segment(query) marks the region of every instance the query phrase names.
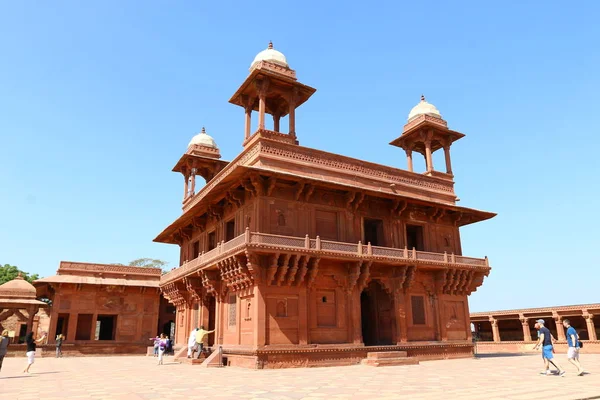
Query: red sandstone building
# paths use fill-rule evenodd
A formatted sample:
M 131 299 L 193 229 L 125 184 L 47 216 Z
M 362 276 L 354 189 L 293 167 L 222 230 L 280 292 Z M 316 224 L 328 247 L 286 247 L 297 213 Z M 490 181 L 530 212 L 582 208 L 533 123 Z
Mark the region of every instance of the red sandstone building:
M 179 245 L 181 266 L 162 276 L 160 286 L 165 297 L 176 306 L 176 343 L 184 345 L 191 330 L 201 324 L 215 331 L 208 343 L 222 345 L 228 364 L 259 368 L 352 364 L 364 359 L 368 352 L 402 351 L 419 358 L 469 357 L 473 352 L 467 296 L 478 288 L 490 271 L 487 258 L 468 258 L 462 254 L 459 227 L 492 218 L 495 214 L 457 206 L 450 155 L 451 145 L 465 135 L 449 128 L 437 109 L 423 98 L 411 111 L 401 135 L 390 143 L 407 154 L 408 171 L 300 146 L 295 123 L 295 112 L 316 90 L 299 82 L 283 54 L 270 47 L 256 56 L 248 76 L 229 101 L 245 110 L 245 126 L 242 152 L 230 162 L 222 161 L 215 141 L 204 130 L 194 137 L 173 170 L 184 176 L 183 213 L 154 240 Z M 413 171 L 412 156 L 423 154 L 427 169 L 422 173 Z M 434 169 L 432 152 L 444 151 L 445 171 Z M 258 114 L 257 130 L 251 129 L 253 111 Z M 196 177 L 204 178 L 206 184 L 197 191 Z M 272 115 L 272 129 L 267 129 L 267 114 Z M 287 117 L 287 130 L 280 126 L 281 118 Z
M 65 335 L 66 341 L 63 350 L 71 354 L 145 353 L 150 343 L 149 338 L 154 337 L 159 330 L 171 331 L 165 304 L 160 298 L 159 283 L 162 271 L 156 268 L 145 268 L 116 265 L 84 263 L 62 261 L 56 275 L 40 279 L 34 282 L 38 297 L 47 298 L 52 302 L 48 310 L 50 318 L 44 329 L 48 334 L 48 343 L 52 344 L 59 333 Z M 163 319 L 159 323 L 159 313 Z
M 478 341 L 478 351 L 485 352 L 521 352 L 532 351 L 532 345 L 537 339 L 537 332 L 534 326 L 536 320 L 543 319 L 557 341 L 559 351 L 565 350 L 566 344 L 565 330 L 562 323 L 564 319 L 569 319 L 571 324 L 577 331 L 584 344 L 585 352 L 600 353 L 600 343 L 597 339 L 600 335 L 600 327 L 594 321 L 594 316 L 600 315 L 600 304 L 587 304 L 585 305 L 561 306 L 552 307 L 509 310 L 474 313 L 470 315 L 472 325 Z

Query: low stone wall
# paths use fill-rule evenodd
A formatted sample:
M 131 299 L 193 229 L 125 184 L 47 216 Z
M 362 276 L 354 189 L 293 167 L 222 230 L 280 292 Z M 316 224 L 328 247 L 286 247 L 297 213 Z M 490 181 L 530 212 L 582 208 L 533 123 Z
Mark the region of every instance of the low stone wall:
M 224 347 L 223 352 L 225 366 L 235 366 L 256 369 L 267 369 L 313 367 L 357 365 L 367 357 L 367 353 L 376 352 L 405 351 L 407 355 L 420 361 L 457 358 L 466 358 L 473 357 L 473 345 L 469 342 L 454 342 L 450 343 L 430 342 L 421 342 L 392 346 L 380 346 L 324 345 L 271 348 L 267 348 L 256 351 L 250 351 Z
M 539 350 L 534 352 L 533 348 L 536 342 L 534 341 L 529 342 L 519 341 L 507 341 L 503 342 L 477 342 L 476 348 L 476 352 L 484 354 L 495 353 L 533 353 L 531 354 L 539 353 Z M 581 354 L 589 353 L 592 354 L 600 354 L 600 341 L 582 341 L 584 346 L 581 350 Z M 566 353 L 568 348 L 567 343 L 563 341 L 555 342 L 555 351 L 558 353 Z
M 89 344 L 79 343 L 74 344 L 68 343 L 62 345 L 62 352 L 64 357 L 89 356 L 98 356 L 145 355 L 147 350 L 146 344 L 116 343 L 90 343 Z M 55 345 L 50 344 L 46 345 L 37 345 L 36 357 L 55 357 L 56 353 L 56 349 Z M 26 351 L 26 344 L 11 344 L 8 348 L 7 357 L 25 357 Z

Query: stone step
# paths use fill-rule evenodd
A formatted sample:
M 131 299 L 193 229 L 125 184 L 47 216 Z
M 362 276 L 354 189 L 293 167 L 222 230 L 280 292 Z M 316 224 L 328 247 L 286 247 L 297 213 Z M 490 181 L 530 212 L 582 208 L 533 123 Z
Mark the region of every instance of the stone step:
M 391 351 L 387 352 L 368 352 L 367 355 L 367 359 L 380 359 L 401 358 L 406 358 L 407 356 L 407 352 L 405 351 Z
M 203 357 L 199 358 L 201 359 L 193 358 L 189 358 L 183 357 L 176 360 L 183 364 L 192 365 L 200 365 L 204 362 L 205 358 Z
M 417 359 L 410 357 L 401 357 L 399 358 L 395 358 L 373 359 L 366 359 L 362 360 L 361 364 L 363 365 L 376 367 L 389 366 L 417 365 L 420 363 Z

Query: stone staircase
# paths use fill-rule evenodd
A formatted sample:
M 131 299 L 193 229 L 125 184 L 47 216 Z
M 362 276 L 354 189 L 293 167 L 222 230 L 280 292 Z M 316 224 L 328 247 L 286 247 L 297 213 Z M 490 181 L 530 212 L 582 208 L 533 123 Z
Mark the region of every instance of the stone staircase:
M 199 365 L 206 368 L 213 367 L 220 367 L 219 362 L 219 350 L 212 351 L 212 349 L 206 350 L 201 354 L 199 358 L 187 358 L 187 349 L 181 349 L 183 350 L 175 354 L 175 361 L 179 362 L 183 364 L 194 365 Z M 197 356 L 197 352 L 193 355 Z
M 371 352 L 367 353 L 367 359 L 362 360 L 361 364 L 374 367 L 387 366 L 414 365 L 418 365 L 419 363 L 418 359 L 413 358 L 407 356 L 407 352 L 403 351 L 392 351 L 388 352 Z

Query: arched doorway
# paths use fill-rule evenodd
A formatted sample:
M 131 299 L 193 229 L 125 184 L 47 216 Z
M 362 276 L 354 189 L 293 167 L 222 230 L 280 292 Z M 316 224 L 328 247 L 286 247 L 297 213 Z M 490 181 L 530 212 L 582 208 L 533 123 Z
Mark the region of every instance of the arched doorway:
M 361 316 L 363 343 L 367 346 L 384 345 L 390 345 L 394 344 L 394 335 L 395 315 L 394 311 L 393 300 L 378 281 L 374 280 L 365 288 L 361 294 Z

